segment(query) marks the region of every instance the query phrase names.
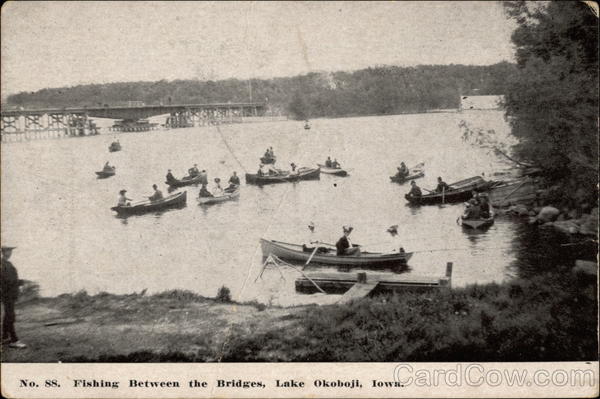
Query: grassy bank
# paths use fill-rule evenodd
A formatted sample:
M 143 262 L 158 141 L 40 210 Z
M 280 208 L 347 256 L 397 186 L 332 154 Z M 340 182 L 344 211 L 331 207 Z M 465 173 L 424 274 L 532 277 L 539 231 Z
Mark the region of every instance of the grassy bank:
M 361 300 L 346 305 L 308 306 L 293 308 L 266 307 L 256 304 L 225 303 L 183 291 L 172 291 L 151 296 L 100 294 L 92 297 L 84 293 L 28 301 L 18 306 L 18 331 L 30 348 L 23 350 L 4 350 L 2 356 L 4 361 L 244 361 L 525 361 L 589 360 L 597 358 L 597 322 L 596 277 L 568 272 L 543 274 L 530 279 L 518 279 L 504 285 L 490 284 L 445 291 L 411 292 Z

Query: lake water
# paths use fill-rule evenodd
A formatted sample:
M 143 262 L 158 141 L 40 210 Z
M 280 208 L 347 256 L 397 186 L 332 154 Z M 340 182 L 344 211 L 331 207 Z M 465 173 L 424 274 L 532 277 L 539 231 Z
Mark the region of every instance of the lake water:
M 375 249 L 391 249 L 387 228 L 396 223 L 406 251 L 416 251 L 409 264 L 413 274 L 443 276 L 447 261 L 454 262 L 453 286 L 507 280 L 519 274 L 515 262 L 519 246 L 515 243 L 517 222 L 501 217 L 484 233 L 465 232 L 456 222 L 463 205 L 408 207 L 403 196 L 410 186 L 391 183 L 389 177 L 402 159 L 409 166 L 425 161 L 427 175 L 418 181 L 421 187 L 433 188 L 438 175 L 448 183 L 472 176 L 508 170 L 509 165 L 489 152 L 463 143 L 458 123 L 464 119 L 472 126 L 495 130 L 502 137 L 510 130 L 500 110 L 312 120 L 312 130 L 304 131 L 302 122 L 290 121 L 236 124 L 117 135 L 124 150 L 112 154 L 106 149 L 115 136 L 111 135 L 2 144 L 2 242 L 19 247 L 12 256 L 22 278 L 39 282 L 43 296 L 77 291 L 123 293 L 185 289 L 212 297 L 223 284 L 231 290 L 234 299 L 286 304 L 335 301 L 336 296 L 294 294 L 294 281 L 298 272 L 269 269 L 255 282 L 263 263 L 258 239 L 263 237 L 302 243 L 308 232 L 306 225 L 312 220 L 321 241 L 336 242 L 343 224 L 353 224 L 352 240 Z M 290 161 L 302 166 L 313 166 L 330 155 L 352 170 L 349 178 L 322 175 L 320 180 L 258 187 L 242 184 L 240 199 L 208 207 L 197 205 L 198 187 L 186 187 L 188 200 L 186 208 L 122 219 L 109 209 L 116 204 L 119 189 L 126 188 L 128 197 L 138 200 L 152 193 L 152 183 L 158 184 L 166 195 L 164 177 L 168 168 L 179 178 L 195 163 L 208 171 L 210 181 L 217 176 L 226 182 L 234 169 L 242 178 L 245 170 L 254 173 L 267 146 L 274 146 L 280 168 L 287 169 Z M 98 181 L 95 174 L 107 160 L 118 168 L 116 176 Z

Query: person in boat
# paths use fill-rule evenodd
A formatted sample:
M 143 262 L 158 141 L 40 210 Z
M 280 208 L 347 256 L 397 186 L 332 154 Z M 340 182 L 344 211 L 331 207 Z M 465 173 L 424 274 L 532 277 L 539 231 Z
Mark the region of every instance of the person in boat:
M 404 178 L 404 177 L 408 176 L 409 172 L 409 170 L 406 166 L 404 162 L 401 162 L 400 167 L 398 167 L 398 177 Z
M 333 159 L 335 160 L 332 163 L 332 167 L 336 169 L 340 169 L 341 167 L 342 166 L 338 163 L 337 159 Z
M 422 196 L 422 192 L 414 180 L 412 180 L 410 184 L 411 184 L 411 189 L 408 194 L 410 198 L 411 197 L 414 198 L 418 198 Z
M 199 175 L 200 173 L 199 169 L 197 168 L 197 164 L 194 164 L 194 166 L 188 170 L 188 175 L 191 177 L 195 177 Z
M 127 198 L 125 194 L 126 194 L 127 191 L 124 189 L 122 190 L 120 190 L 119 195 L 118 202 L 117 206 L 121 207 L 124 206 L 130 206 L 130 202 L 128 201 L 132 201 L 131 199 Z
M 329 168 L 333 167 L 332 165 L 332 161 L 330 157 L 331 156 L 328 156 L 325 162 L 325 166 Z
M 175 182 L 177 180 L 172 173 L 171 169 L 168 169 L 168 172 L 166 176 L 166 182 L 169 183 Z
M 436 188 L 436 192 L 440 193 L 444 192 L 448 192 L 451 189 L 449 185 L 443 181 L 441 177 L 439 177 L 437 178 L 438 184 Z
M 308 235 L 302 247 L 304 252 L 313 252 L 317 247 L 316 253 L 325 253 L 329 252 L 328 248 L 317 245 L 320 243 L 315 232 L 315 224 L 311 221 L 307 226 L 309 231 Z
M 153 184 L 154 193 L 152 196 L 148 197 L 151 202 L 162 200 L 164 197 L 162 193 L 158 188 L 156 184 Z
M 343 226 L 343 236 L 338 240 L 336 244 L 337 254 L 339 256 L 356 255 L 360 254 L 360 247 L 352 244 L 349 237 L 353 229 L 353 226 Z
M 296 164 L 292 162 L 290 165 L 291 169 L 292 169 L 292 173 L 296 173 L 296 169 L 297 165 Z
M 240 184 L 240 180 L 235 171 L 234 171 L 228 182 L 229 184 L 229 189 L 233 189 L 237 188 Z
M 259 166 L 259 169 L 257 171 L 257 176 L 261 177 L 265 175 L 266 174 L 264 168 L 264 164 L 261 163 Z
M 208 184 L 208 179 L 206 170 L 202 170 L 200 173 L 200 182 L 203 184 Z
M 269 148 L 267 148 L 264 154 L 264 158 L 271 158 L 270 152 Z
M 270 153 L 269 157 L 272 159 L 276 158 L 275 157 L 273 149 L 273 147 L 269 147 L 269 155 Z
M 215 184 L 213 187 L 213 188 L 212 192 L 214 196 L 219 196 L 223 195 L 223 189 L 220 184 L 220 178 L 215 178 L 214 180 Z
M 113 171 L 114 167 L 112 165 L 111 167 L 108 161 L 107 161 L 104 166 L 103 169 L 104 171 L 109 172 Z
M 207 184 L 203 183 L 202 184 L 199 194 L 200 199 L 201 198 L 214 197 L 212 193 L 209 192 L 207 188 Z
M 463 219 L 480 219 L 481 215 L 480 216 L 481 211 L 478 202 L 474 199 L 473 198 L 469 200 L 467 207 L 463 216 Z
M 472 198 L 470 199 L 474 199 L 476 201 L 477 205 L 480 205 L 482 201 L 481 200 L 479 193 L 475 190 L 473 190 L 472 193 Z
M 481 196 L 480 197 L 480 217 L 486 219 L 490 218 L 491 214 L 490 211 L 490 207 L 488 199 L 488 197 L 484 195 L 483 195 Z

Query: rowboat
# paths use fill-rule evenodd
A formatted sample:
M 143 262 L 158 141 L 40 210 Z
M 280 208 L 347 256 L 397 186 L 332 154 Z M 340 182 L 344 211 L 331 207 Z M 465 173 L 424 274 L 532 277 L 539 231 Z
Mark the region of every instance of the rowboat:
M 276 175 L 268 175 L 260 176 L 256 174 L 249 174 L 247 172 L 245 176 L 247 184 L 253 184 L 260 185 L 277 183 L 298 181 L 299 180 L 311 180 L 320 178 L 320 168 L 309 168 L 303 167 L 298 169 L 296 173 L 294 173 L 287 171 L 282 172 Z
M 410 204 L 419 205 L 426 205 L 442 203 L 448 203 L 463 202 L 469 200 L 472 196 L 472 191 L 485 191 L 499 183 L 492 181 L 485 181 L 481 176 L 476 176 L 471 178 L 465 179 L 449 185 L 451 189 L 443 193 L 437 193 L 437 192 L 420 196 L 422 197 L 413 197 L 406 194 L 405 197 Z
M 387 253 L 371 252 L 362 252 L 358 255 L 338 256 L 335 247 L 324 244 L 323 248 L 327 249 L 326 253 L 315 253 L 310 249 L 304 250 L 302 245 L 287 243 L 273 240 L 261 239 L 260 240 L 263 257 L 266 258 L 270 255 L 274 255 L 281 259 L 296 262 L 306 263 L 310 259 L 312 264 L 335 266 L 357 267 L 368 268 L 393 268 L 399 266 L 404 266 L 412 256 L 411 252 L 400 253 L 394 252 Z
M 490 218 L 470 219 L 465 219 L 463 215 L 459 219 L 461 225 L 466 228 L 475 229 L 480 229 L 491 226 L 494 222 L 494 212 L 490 210 Z
M 260 158 L 261 162 L 266 165 L 267 164 L 274 164 L 276 161 L 276 156 L 270 157 L 264 157 L 264 156 Z
M 304 129 L 306 130 L 310 130 L 311 126 L 307 123 L 304 125 Z
M 424 170 L 424 163 L 420 163 L 414 167 L 409 170 L 409 174 L 406 176 L 397 176 L 399 175 L 390 176 L 391 181 L 397 183 L 401 184 L 414 179 L 422 177 L 425 175 Z
M 99 179 L 106 178 L 113 176 L 116 174 L 116 168 L 113 167 L 113 168 L 95 172 L 97 175 L 97 176 Z
M 199 197 L 198 202 L 203 205 L 207 205 L 212 204 L 219 203 L 234 199 L 239 198 L 240 194 L 240 190 L 238 186 L 234 191 L 229 192 L 225 191 L 223 195 L 219 196 L 209 197 Z
M 202 181 L 202 175 L 197 175 L 195 176 L 186 176 L 181 179 L 176 179 L 172 181 L 167 181 L 164 183 L 172 187 L 180 187 L 201 183 Z
M 187 192 L 183 191 L 166 197 L 161 200 L 155 201 L 146 200 L 135 203 L 128 206 L 116 206 L 111 208 L 111 210 L 115 211 L 120 215 L 127 215 L 140 214 L 149 212 L 158 211 L 172 207 L 180 206 L 186 203 Z
M 503 183 L 492 188 L 489 194 L 490 202 L 494 207 L 507 207 L 516 204 L 533 202 L 538 196 L 537 187 L 533 179 L 529 178 L 525 178 L 514 181 Z
M 111 152 L 121 151 L 121 147 L 120 143 L 116 142 L 114 142 L 108 147 L 110 153 Z
M 346 176 L 348 175 L 348 171 L 344 169 L 340 168 L 338 168 L 328 167 L 323 164 L 317 164 L 319 167 L 322 173 L 334 175 L 339 176 Z

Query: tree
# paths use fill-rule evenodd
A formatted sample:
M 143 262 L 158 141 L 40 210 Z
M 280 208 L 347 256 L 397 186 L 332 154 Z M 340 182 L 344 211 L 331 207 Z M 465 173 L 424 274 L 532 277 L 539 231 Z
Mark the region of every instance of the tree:
M 504 2 L 507 15 L 518 23 L 511 39 L 516 47 L 517 71 L 509 81 L 505 99 L 506 113 L 511 125 L 513 135 L 521 141 L 514 148 L 516 156 L 524 162 L 530 162 L 544 169 L 549 180 L 563 184 L 568 191 L 574 187 L 583 187 L 594 196 L 598 177 L 598 32 L 598 19 L 587 5 L 581 2 L 554 1 L 547 4 L 523 2 Z

